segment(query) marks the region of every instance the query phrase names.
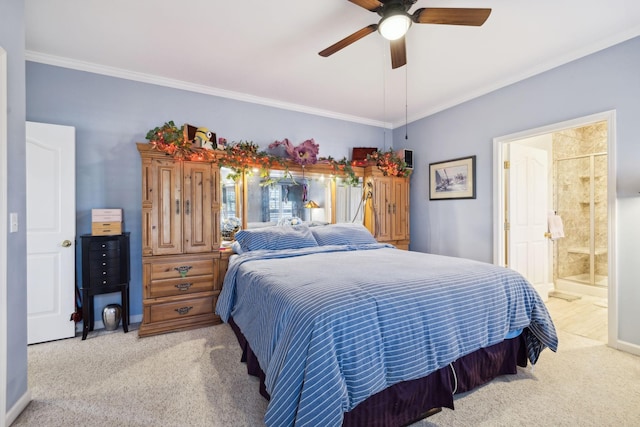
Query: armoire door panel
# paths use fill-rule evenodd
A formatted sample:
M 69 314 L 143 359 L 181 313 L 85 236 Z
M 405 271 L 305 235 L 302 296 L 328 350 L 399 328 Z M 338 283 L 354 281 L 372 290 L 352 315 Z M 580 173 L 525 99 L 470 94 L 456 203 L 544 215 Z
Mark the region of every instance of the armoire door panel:
M 408 218 L 409 210 L 409 192 L 407 179 L 401 178 L 393 178 L 393 197 L 392 222 L 392 239 L 406 239 L 409 235 L 409 222 Z
M 182 222 L 183 210 L 181 194 L 181 164 L 177 162 L 160 160 L 156 160 L 154 166 L 154 189 L 154 200 L 152 212 L 153 220 L 153 255 L 182 253 L 183 249 L 182 242 Z
M 184 185 L 184 253 L 191 253 L 208 252 L 212 250 L 212 244 L 213 240 L 212 229 L 211 201 L 212 195 L 212 169 L 210 164 L 206 163 L 199 163 L 185 162 L 183 167 Z

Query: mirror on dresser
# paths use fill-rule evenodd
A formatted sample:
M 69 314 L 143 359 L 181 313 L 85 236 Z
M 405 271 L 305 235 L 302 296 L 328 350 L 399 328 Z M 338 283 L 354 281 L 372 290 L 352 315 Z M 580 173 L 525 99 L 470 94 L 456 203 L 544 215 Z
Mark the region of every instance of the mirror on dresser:
M 334 176 L 327 168 L 309 168 L 305 171 L 299 170 L 288 171 L 272 169 L 267 177 L 261 176 L 260 171 L 253 171 L 234 181 L 234 170 L 222 166 L 221 171 L 222 198 L 221 209 L 221 221 L 234 217 L 238 218 L 243 229 L 276 225 L 291 218 L 300 218 L 303 222 L 317 225 L 330 223 L 355 222 L 362 223 L 362 178 L 357 186 L 348 185 L 343 178 Z
M 227 219 L 231 217 L 242 218 L 242 180 L 238 179 L 234 180 L 235 173 L 232 169 L 225 167 L 221 167 L 220 170 L 221 194 L 221 201 L 220 214 L 221 220 Z

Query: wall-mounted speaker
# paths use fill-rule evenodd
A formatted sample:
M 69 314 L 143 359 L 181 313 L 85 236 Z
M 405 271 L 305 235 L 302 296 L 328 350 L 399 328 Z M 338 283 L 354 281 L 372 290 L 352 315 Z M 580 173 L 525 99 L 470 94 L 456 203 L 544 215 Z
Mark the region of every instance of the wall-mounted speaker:
M 400 155 L 403 157 L 408 169 L 413 169 L 413 163 L 414 165 L 413 156 L 413 150 L 408 149 L 404 149 L 400 151 Z

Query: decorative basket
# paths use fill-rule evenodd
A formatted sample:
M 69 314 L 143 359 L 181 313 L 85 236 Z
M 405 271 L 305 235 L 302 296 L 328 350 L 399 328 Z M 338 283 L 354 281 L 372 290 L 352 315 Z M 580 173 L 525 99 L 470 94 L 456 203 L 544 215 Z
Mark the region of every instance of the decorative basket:
M 235 234 L 239 229 L 235 228 L 237 229 L 229 230 L 221 230 L 221 236 L 223 240 L 228 241 L 234 241 L 235 239 Z
M 231 217 L 224 219 L 221 223 L 221 236 L 223 240 L 228 241 L 235 241 L 235 234 L 240 228 L 241 224 L 241 220 L 236 217 Z

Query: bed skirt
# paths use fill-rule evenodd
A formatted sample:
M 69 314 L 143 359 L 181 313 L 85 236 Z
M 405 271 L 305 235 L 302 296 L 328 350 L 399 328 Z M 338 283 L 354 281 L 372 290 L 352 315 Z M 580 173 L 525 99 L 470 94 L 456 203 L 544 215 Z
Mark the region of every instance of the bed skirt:
M 440 369 L 425 377 L 396 384 L 371 396 L 344 415 L 343 426 L 348 427 L 364 426 L 371 427 L 399 427 L 413 423 L 425 417 L 435 409 L 444 407 L 453 409 L 453 394 L 464 393 L 490 381 L 498 376 L 517 373 L 517 366 L 527 367 L 526 345 L 522 334 L 516 337 L 476 351 L 465 356 L 452 363 L 452 365 Z M 235 333 L 242 350 L 242 362 L 246 363 L 248 373 L 260 379 L 260 394 L 269 399 L 264 383 L 264 375 L 254 354 L 242 333 L 231 317 L 229 323 Z

